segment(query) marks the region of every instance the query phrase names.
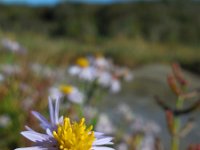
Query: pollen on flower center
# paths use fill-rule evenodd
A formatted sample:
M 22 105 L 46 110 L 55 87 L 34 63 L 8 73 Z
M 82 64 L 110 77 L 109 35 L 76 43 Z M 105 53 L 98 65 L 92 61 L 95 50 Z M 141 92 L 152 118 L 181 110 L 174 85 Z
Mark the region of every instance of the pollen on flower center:
M 85 120 L 83 117 L 79 123 L 75 122 L 71 123 L 69 118 L 65 118 L 64 121 L 64 123 L 60 125 L 58 125 L 57 131 L 53 131 L 53 135 L 54 137 L 57 141 L 59 150 L 90 150 L 95 139 L 94 133 L 95 132 L 91 131 L 93 127 L 91 126 L 87 128 L 85 124 Z
M 72 93 L 73 89 L 73 87 L 69 85 L 61 85 L 60 87 L 60 91 L 64 93 L 64 94 L 68 94 Z
M 76 63 L 80 66 L 84 68 L 89 66 L 89 61 L 85 58 L 81 58 L 77 59 Z

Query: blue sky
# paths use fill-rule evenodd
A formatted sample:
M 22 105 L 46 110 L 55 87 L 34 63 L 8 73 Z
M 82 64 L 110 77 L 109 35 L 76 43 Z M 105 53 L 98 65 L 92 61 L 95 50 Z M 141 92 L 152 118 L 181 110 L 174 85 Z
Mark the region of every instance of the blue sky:
M 53 5 L 58 4 L 58 3 L 63 1 L 76 2 L 92 3 L 106 4 L 115 2 L 119 2 L 120 0 L 0 0 L 1 3 L 8 4 L 18 4 L 33 5 Z M 121 0 L 123 1 L 124 1 L 126 0 Z
M 0 0 L 0 3 L 11 4 L 20 4 L 31 5 L 35 6 L 40 5 L 48 5 L 52 6 L 59 3 L 60 2 L 65 1 L 76 2 L 91 3 L 106 4 L 118 2 L 132 1 L 130 0 Z
M 18 4 L 33 5 L 54 5 L 58 3 L 59 3 L 60 0 L 0 0 L 1 3 L 10 4 Z

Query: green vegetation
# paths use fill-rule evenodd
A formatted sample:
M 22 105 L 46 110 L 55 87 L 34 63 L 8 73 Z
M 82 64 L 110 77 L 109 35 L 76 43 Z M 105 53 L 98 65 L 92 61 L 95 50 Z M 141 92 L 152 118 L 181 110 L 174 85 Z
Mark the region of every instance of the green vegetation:
M 8 37 L 19 42 L 29 50 L 30 58 L 45 63 L 47 62 L 53 65 L 60 63 L 66 65 L 68 59 L 90 52 L 95 53 L 99 51 L 115 58 L 116 61 L 132 66 L 148 62 L 166 62 L 177 61 L 186 66 L 195 70 L 192 65 L 199 65 L 199 57 L 200 25 L 199 15 L 200 4 L 196 2 L 182 1 L 173 2 L 167 1 L 161 2 L 141 3 L 114 5 L 74 5 L 70 4 L 64 5 L 59 5 L 55 7 L 33 7 L 35 8 L 20 6 L 0 6 L 0 37 Z M 0 56 L 2 60 L 4 56 Z
M 25 124 L 30 124 L 35 127 L 35 120 L 26 112 L 35 109 L 44 111 L 47 106 L 47 91 L 53 80 L 49 79 L 32 74 L 28 65 L 36 62 L 53 67 L 65 67 L 77 57 L 87 54 L 103 53 L 107 56 L 111 56 L 117 64 L 123 64 L 133 68 L 138 65 L 157 62 L 162 63 L 169 63 L 176 61 L 182 65 L 197 72 L 200 72 L 199 68 L 200 64 L 200 43 L 200 3 L 180 0 L 176 2 L 167 1 L 147 3 L 140 3 L 117 5 L 74 5 L 70 4 L 53 7 L 36 7 L 34 8 L 22 6 L 0 6 L 0 39 L 7 38 L 18 42 L 28 50 L 27 54 L 23 55 L 7 52 L 0 44 L 0 64 L 18 64 L 23 67 L 23 73 L 10 76 L 2 83 L 0 83 L 0 115 L 6 114 L 12 119 L 11 124 L 4 128 L 0 128 L 0 138 L 5 140 L 0 141 L 0 149 L 8 150 L 23 145 L 28 145 L 29 143 L 24 142 L 19 133 L 23 129 Z M 23 105 L 26 101 L 26 97 L 35 100 L 27 111 Z M 28 85 L 30 89 L 26 92 L 19 88 L 22 84 Z
M 200 7 L 200 3 L 187 1 L 167 2 L 136 3 L 132 4 L 106 5 L 83 5 L 79 4 L 71 5 L 73 4 L 60 5 L 53 7 L 47 7 L 31 8 L 20 6 L 0 6 L 0 26 L 2 30 L 11 31 L 24 31 L 24 30 L 42 33 L 52 37 L 59 36 L 66 36 L 80 39 L 78 40 L 97 41 L 101 37 L 110 37 L 123 36 L 131 38 L 140 37 L 152 41 L 176 42 L 193 43 L 198 43 L 200 38 L 200 16 L 199 11 Z
M 149 63 L 154 62 L 168 62 L 177 61 L 183 64 L 187 64 L 191 65 L 194 63 L 199 61 L 200 55 L 199 51 L 199 47 L 192 46 L 179 44 L 175 43 L 164 43 L 152 42 L 139 38 L 132 39 L 124 37 L 119 37 L 108 39 L 104 39 L 99 42 L 91 43 L 93 42 L 84 42 L 72 39 L 66 37 L 60 38 L 51 38 L 39 33 L 24 32 L 20 33 L 7 33 L 3 32 L 0 37 L 9 37 L 14 40 L 18 41 L 28 49 L 28 54 L 25 56 L 19 56 L 25 59 L 18 59 L 15 55 L 6 53 L 0 56 L 0 61 L 9 62 L 11 63 L 15 61 L 22 61 L 26 60 L 34 62 L 39 62 L 45 64 L 49 64 L 55 66 L 58 64 L 64 66 L 65 66 L 75 58 L 75 57 L 91 53 L 103 53 L 108 56 L 112 56 L 117 63 L 124 64 L 133 67 L 139 64 Z

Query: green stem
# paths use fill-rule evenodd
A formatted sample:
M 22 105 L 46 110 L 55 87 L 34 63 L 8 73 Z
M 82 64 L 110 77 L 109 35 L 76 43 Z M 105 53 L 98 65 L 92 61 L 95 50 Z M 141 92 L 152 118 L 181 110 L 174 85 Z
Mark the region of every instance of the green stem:
M 180 121 L 180 118 L 176 117 L 174 119 L 174 133 L 172 134 L 171 149 L 172 150 L 179 150 L 180 139 L 179 138 Z M 176 108 L 178 109 L 182 108 L 183 104 L 183 100 L 181 96 L 179 96 L 176 104 Z
M 172 146 L 171 150 L 179 150 L 179 137 L 176 135 L 175 134 L 172 138 Z
M 83 108 L 83 106 L 78 104 L 75 104 L 75 108 L 77 113 L 78 111 L 78 115 L 79 119 L 83 117 L 84 117 Z

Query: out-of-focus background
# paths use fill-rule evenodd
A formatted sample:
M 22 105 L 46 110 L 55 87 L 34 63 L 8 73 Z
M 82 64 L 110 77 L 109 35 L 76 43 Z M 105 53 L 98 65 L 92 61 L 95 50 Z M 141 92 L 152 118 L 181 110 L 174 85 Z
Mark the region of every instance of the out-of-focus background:
M 194 66 L 198 65 L 199 55 L 198 51 L 200 35 L 199 30 L 200 26 L 199 15 L 199 2 L 195 1 L 160 1 L 124 2 L 121 0 L 119 4 L 114 3 L 103 5 L 100 0 L 98 5 L 94 3 L 96 0 L 86 3 L 83 0 L 79 2 L 64 2 L 48 5 L 51 1 L 46 1 L 46 5 L 38 3 L 38 5 L 26 2 L 26 0 L 20 1 L 9 0 L 7 4 L 6 1 L 2 1 L 0 18 L 1 32 L 1 36 L 8 37 L 19 42 L 29 49 L 29 53 L 31 53 L 31 60 L 53 63 L 62 63 L 68 57 L 78 54 L 97 51 L 98 50 L 114 57 L 118 61 L 133 67 L 137 65 L 152 62 L 162 62 L 177 61 L 189 69 L 198 71 Z M 67 50 L 70 54 L 66 53 Z
M 8 150 L 30 144 L 20 135 L 20 131 L 24 129 L 25 124 L 30 124 L 37 127 L 37 121 L 31 116 L 30 111 L 35 110 L 46 112 L 49 87 L 57 83 L 72 83 L 71 77 L 67 73 L 67 67 L 74 63 L 78 57 L 84 57 L 90 55 L 101 55 L 112 60 L 115 64 L 129 68 L 133 76 L 131 81 L 127 82 L 122 82 L 120 92 L 116 94 L 109 93 L 104 96 L 97 106 L 99 112 L 102 112 L 112 120 L 112 124 L 116 129 L 118 149 L 123 142 L 130 145 L 128 149 L 132 150 L 128 134 L 134 132 L 140 124 L 151 124 L 146 128 L 154 130 L 157 126 L 156 133 L 166 149 L 169 149 L 170 137 L 166 127 L 165 114 L 161 108 L 155 103 L 154 96 L 157 95 L 166 100 L 169 105 L 173 107 L 174 100 L 176 96 L 172 94 L 167 84 L 167 75 L 171 73 L 171 64 L 175 62 L 180 64 L 182 68 L 186 78 L 189 82 L 189 91 L 199 89 L 200 77 L 200 2 L 196 0 L 82 0 L 71 0 L 67 1 L 51 0 L 0 0 L 0 41 L 1 39 L 0 51 L 0 150 Z M 200 143 L 200 136 L 198 124 L 200 123 L 199 112 L 199 108 L 193 114 L 184 116 L 181 121 L 185 122 L 190 117 L 194 118 L 195 122 L 194 127 L 188 135 L 181 140 L 181 149 L 187 149 L 190 144 Z M 126 115 L 129 113 L 140 120 L 138 124 L 130 126 L 132 123 L 123 121 L 123 111 Z M 113 132 L 109 133 L 116 136 Z M 124 110 L 130 110 L 128 113 Z M 124 147 L 120 150 L 126 150 Z M 156 127 L 152 127 L 155 123 Z

